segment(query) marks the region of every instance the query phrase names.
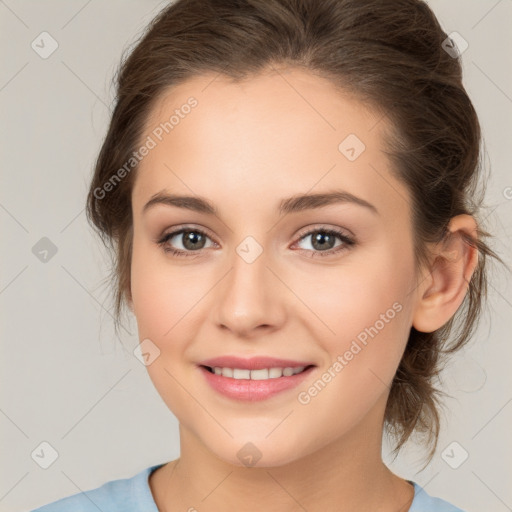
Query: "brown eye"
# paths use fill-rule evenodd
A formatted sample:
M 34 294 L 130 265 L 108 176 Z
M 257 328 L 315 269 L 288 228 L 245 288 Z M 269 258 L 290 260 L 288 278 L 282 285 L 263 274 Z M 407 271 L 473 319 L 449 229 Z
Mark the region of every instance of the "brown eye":
M 202 249 L 205 244 L 205 240 L 206 240 L 204 235 L 196 231 L 187 231 L 182 231 L 181 238 L 184 247 L 189 250 L 195 250 Z
M 201 230 L 194 228 L 182 228 L 166 234 L 159 240 L 157 242 L 166 252 L 170 252 L 174 254 L 188 256 L 205 248 L 207 241 L 211 239 L 206 233 Z
M 310 238 L 311 242 L 312 250 L 308 249 L 302 249 L 311 252 L 311 257 L 332 255 L 347 249 L 355 244 L 355 241 L 344 233 L 340 231 L 332 229 L 314 229 L 301 236 L 299 242 Z M 337 239 L 341 241 L 337 246 L 336 243 Z

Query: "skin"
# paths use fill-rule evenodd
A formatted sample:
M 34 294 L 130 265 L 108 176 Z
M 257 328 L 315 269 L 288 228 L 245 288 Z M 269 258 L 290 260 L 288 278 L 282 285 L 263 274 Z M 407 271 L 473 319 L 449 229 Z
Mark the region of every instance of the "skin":
M 244 511 L 257 510 L 281 511 L 370 510 L 385 512 L 407 511 L 413 498 L 413 486 L 390 471 L 381 460 L 383 418 L 390 385 L 406 345 L 411 326 L 429 333 L 446 323 L 461 304 L 478 255 L 456 236 L 448 246 L 432 247 L 433 272 L 414 267 L 410 192 L 390 173 L 390 165 L 382 149 L 382 133 L 387 121 L 321 78 L 302 70 L 289 68 L 262 73 L 239 84 L 215 75 L 198 76 L 166 92 L 154 107 L 147 123 L 144 139 L 193 95 L 199 103 L 141 162 L 132 192 L 134 234 L 129 304 L 136 317 L 140 341 L 149 338 L 161 353 L 146 369 L 157 390 L 180 424 L 180 458 L 156 470 L 148 480 L 159 510 Z M 258 403 L 230 400 L 210 388 L 197 366 L 201 360 L 222 355 L 265 355 L 313 362 L 317 367 L 301 386 Z M 297 395 L 318 380 L 365 328 L 371 326 L 397 302 L 402 310 L 306 405 L 299 403 Z M 340 188 L 374 205 L 379 212 L 348 202 L 279 216 L 279 201 L 297 194 L 326 192 Z M 204 247 L 188 258 L 167 253 L 155 240 L 183 225 L 208 232 Z M 207 198 L 219 209 L 216 216 L 163 204 L 142 211 L 151 196 L 162 191 Z M 336 228 L 355 237 L 357 243 L 329 256 L 319 256 L 311 234 L 300 238 L 301 233 Z M 349 134 L 355 134 L 367 147 L 354 162 L 349 161 L 337 148 Z M 255 239 L 264 252 L 249 264 L 235 250 L 248 235 Z M 455 235 L 464 232 L 476 237 L 475 219 L 460 214 L 448 227 Z M 254 467 L 243 466 L 236 453 L 250 441 L 262 455 Z M 167 245 L 186 251 L 183 235 L 177 235 Z M 325 250 L 344 244 L 337 238 Z

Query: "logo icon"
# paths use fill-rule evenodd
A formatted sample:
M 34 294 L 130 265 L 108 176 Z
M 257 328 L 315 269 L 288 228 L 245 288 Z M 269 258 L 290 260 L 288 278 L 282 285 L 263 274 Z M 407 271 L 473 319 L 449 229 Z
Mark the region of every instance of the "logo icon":
M 57 49 L 59 45 L 57 41 L 47 32 L 43 31 L 32 41 L 31 46 L 34 51 L 43 59 L 49 58 Z

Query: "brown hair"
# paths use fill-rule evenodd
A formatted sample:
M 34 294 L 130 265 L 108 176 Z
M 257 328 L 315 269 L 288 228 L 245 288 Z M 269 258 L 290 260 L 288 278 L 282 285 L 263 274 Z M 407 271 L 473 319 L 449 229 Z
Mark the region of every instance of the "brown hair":
M 426 2 L 414 0 L 177 0 L 159 13 L 129 55 L 123 58 L 117 74 L 117 98 L 109 129 L 99 154 L 87 200 L 87 215 L 113 253 L 114 267 L 116 328 L 124 300 L 129 297 L 132 235 L 131 193 L 136 167 L 107 190 L 104 186 L 133 155 L 138 146 L 154 102 L 171 87 L 203 73 L 220 73 L 238 82 L 276 65 L 298 67 L 329 79 L 336 85 L 389 118 L 391 128 L 385 138 L 396 177 L 407 185 L 411 193 L 417 264 L 428 264 L 427 243 L 443 241 L 451 217 L 464 213 L 477 216 L 485 190 L 477 198 L 477 183 L 482 168 L 480 158 L 481 133 L 476 113 L 463 85 L 460 60 L 446 53 L 442 45 L 447 36 Z M 431 459 L 436 447 L 439 428 L 438 398 L 444 393 L 435 387 L 434 379 L 439 374 L 444 355 L 454 352 L 469 340 L 477 323 L 487 291 L 486 256 L 500 259 L 482 239 L 490 235 L 479 226 L 477 239 L 466 239 L 479 250 L 479 260 L 462 305 L 451 320 L 436 332 L 424 333 L 411 328 L 409 340 L 392 385 L 385 415 L 386 430 L 396 438 L 396 454 L 413 432 L 426 434 Z

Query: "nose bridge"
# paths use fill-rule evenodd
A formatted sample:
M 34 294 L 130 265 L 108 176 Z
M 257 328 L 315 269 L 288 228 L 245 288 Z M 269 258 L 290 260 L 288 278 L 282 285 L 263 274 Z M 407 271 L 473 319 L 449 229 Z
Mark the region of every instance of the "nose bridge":
M 280 301 L 282 296 L 280 292 L 276 278 L 267 266 L 271 265 L 269 253 L 252 237 L 246 237 L 235 249 L 230 260 L 230 271 L 221 285 L 216 302 L 216 319 L 218 324 L 228 328 L 236 334 L 242 334 L 246 335 L 252 330 L 262 326 L 275 328 L 282 321 L 283 305 Z

